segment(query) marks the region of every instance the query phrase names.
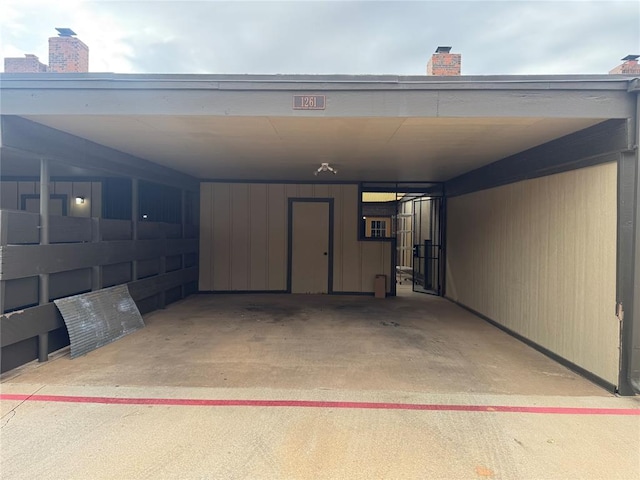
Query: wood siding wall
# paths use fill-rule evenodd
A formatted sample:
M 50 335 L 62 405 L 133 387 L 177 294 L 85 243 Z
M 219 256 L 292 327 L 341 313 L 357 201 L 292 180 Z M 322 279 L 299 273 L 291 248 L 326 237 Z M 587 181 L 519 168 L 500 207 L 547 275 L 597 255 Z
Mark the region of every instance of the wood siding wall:
M 67 195 L 67 215 L 77 217 L 102 217 L 102 182 L 85 182 L 55 181 L 50 183 L 50 195 Z M 36 181 L 2 181 L 0 185 L 0 209 L 21 210 L 21 195 L 39 195 L 40 191 L 40 183 Z M 75 204 L 75 197 L 82 197 L 86 199 L 84 204 Z
M 288 198 L 334 198 L 334 245 L 333 292 L 361 292 L 372 293 L 376 274 L 387 274 L 387 291 L 391 290 L 391 242 L 358 241 L 358 185 L 284 184 L 245 184 L 201 183 L 200 276 L 199 287 L 201 291 L 283 291 L 287 290 L 288 234 Z
M 68 345 L 69 339 L 61 316 L 51 300 L 119 284 L 127 283 L 133 298 L 143 313 L 159 308 L 197 291 L 197 270 L 198 233 L 196 227 L 188 226 L 182 231 L 181 225 L 149 222 L 138 223 L 141 239 L 133 240 L 131 221 L 50 216 L 51 245 L 40 245 L 40 215 L 16 210 L 0 210 L 0 371 L 4 372 L 38 357 L 40 337 L 48 339 L 48 353 Z M 41 275 L 48 275 L 49 297 L 41 298 Z
M 448 199 L 446 296 L 486 316 L 614 385 L 618 384 L 620 332 L 619 322 L 615 314 L 616 284 L 617 199 L 617 163 L 602 165 L 526 181 Z

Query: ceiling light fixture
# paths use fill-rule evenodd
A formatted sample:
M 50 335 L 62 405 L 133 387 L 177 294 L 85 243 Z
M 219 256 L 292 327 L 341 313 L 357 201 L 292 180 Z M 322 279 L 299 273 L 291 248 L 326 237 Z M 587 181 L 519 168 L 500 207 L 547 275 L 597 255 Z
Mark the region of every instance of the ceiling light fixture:
M 329 172 L 334 174 L 338 173 L 337 169 L 334 168 L 329 165 L 329 163 L 321 163 L 320 167 L 316 170 L 314 171 L 314 175 L 318 176 L 317 175 L 322 172 Z

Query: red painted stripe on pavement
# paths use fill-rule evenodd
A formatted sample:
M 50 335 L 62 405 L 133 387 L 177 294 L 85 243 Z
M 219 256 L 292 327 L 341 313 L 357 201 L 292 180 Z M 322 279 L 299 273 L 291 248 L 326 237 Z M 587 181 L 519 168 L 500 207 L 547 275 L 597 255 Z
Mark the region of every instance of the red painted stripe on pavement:
M 507 406 L 503 405 L 461 405 L 439 404 L 417 404 L 370 402 L 315 401 L 299 400 L 237 400 L 203 399 L 158 398 L 69 396 L 50 395 L 0 394 L 0 400 L 98 404 L 137 405 L 176 406 L 241 407 L 296 407 L 319 408 L 354 409 L 407 410 L 432 411 L 488 412 L 548 414 L 585 415 L 623 415 L 640 416 L 640 409 L 604 408 L 570 407 Z

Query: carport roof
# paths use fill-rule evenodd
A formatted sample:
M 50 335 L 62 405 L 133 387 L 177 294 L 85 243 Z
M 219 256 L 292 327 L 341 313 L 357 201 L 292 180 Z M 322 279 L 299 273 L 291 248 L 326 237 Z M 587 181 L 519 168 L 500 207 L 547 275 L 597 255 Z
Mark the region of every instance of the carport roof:
M 307 181 L 327 179 L 334 181 L 445 181 L 485 165 L 612 118 L 625 119 L 634 116 L 634 97 L 628 93 L 630 79 L 622 76 L 531 76 L 447 77 L 263 75 L 135 75 L 113 74 L 3 74 L 0 78 L 2 114 L 17 116 L 129 155 L 170 168 L 199 179 L 270 180 Z M 71 151 L 63 158 L 37 142 L 17 141 L 3 134 L 3 175 L 34 174 L 20 158 L 47 156 L 83 168 L 82 152 Z M 293 95 L 324 95 L 327 104 L 323 110 L 294 110 Z M 338 176 L 314 177 L 313 172 L 321 162 L 329 162 L 340 170 Z

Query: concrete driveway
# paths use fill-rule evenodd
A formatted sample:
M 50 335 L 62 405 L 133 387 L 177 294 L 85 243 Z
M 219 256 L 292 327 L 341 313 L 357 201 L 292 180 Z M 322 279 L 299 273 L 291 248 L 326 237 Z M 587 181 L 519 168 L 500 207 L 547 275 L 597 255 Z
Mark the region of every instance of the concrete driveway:
M 638 398 L 615 397 L 464 310 L 441 298 L 412 294 L 384 300 L 367 297 L 270 295 L 198 295 L 144 317 L 147 328 L 73 361 L 64 350 L 46 364 L 32 364 L 2 376 L 1 478 L 368 478 L 555 478 L 634 479 L 640 468 L 640 412 Z

